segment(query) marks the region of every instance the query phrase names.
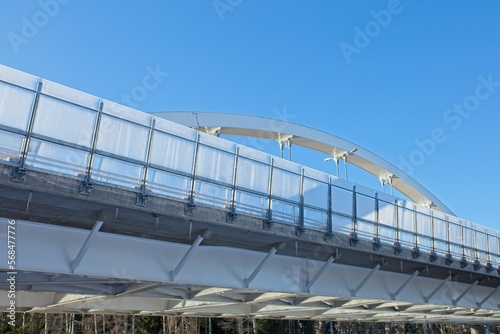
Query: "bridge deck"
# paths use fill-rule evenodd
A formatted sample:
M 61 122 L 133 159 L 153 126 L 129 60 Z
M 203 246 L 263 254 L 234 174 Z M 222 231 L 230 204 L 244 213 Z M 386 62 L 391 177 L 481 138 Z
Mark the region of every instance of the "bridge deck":
M 447 265 L 446 258 L 442 257 L 432 262 L 429 254 L 423 254 L 416 260 L 411 249 L 404 249 L 396 255 L 392 246 L 383 245 L 376 252 L 371 241 L 360 240 L 353 247 L 349 236 L 337 234 L 327 241 L 323 232 L 307 229 L 301 236 L 296 236 L 296 228 L 290 224 L 275 223 L 268 229 L 264 229 L 263 220 L 248 216 L 240 215 L 232 222 L 227 222 L 226 211 L 210 207 L 197 206 L 189 216 L 184 213 L 186 201 L 155 197 L 149 198 L 147 207 L 137 206 L 136 201 L 136 192 L 96 184 L 91 196 L 83 196 L 78 192 L 79 182 L 65 177 L 37 172 L 31 172 L 25 183 L 12 182 L 11 177 L 12 167 L 0 166 L 0 212 L 6 217 L 90 230 L 98 219 L 105 213 L 107 220 L 99 231 L 185 244 L 191 244 L 196 236 L 208 229 L 214 232 L 212 237 L 204 242 L 204 245 L 231 247 L 263 252 L 267 252 L 273 247 L 280 246 L 278 254 L 316 260 L 326 260 L 332 255 L 337 263 L 372 268 L 378 263 L 383 264 L 381 270 L 410 274 L 417 270 L 426 269 L 421 275 L 444 280 L 452 272 L 455 281 L 469 284 L 479 279 L 479 285 L 495 287 L 500 283 L 500 279 L 496 273 L 487 273 L 484 267 L 476 271 L 471 265 L 462 269 L 459 260 Z

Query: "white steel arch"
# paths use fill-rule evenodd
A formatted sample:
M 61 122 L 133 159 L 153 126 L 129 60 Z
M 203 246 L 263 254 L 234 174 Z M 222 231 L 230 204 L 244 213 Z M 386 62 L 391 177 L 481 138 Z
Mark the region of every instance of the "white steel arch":
M 293 144 L 307 148 L 330 155 L 335 159 L 341 159 L 349 152 L 348 162 L 375 176 L 383 182 L 389 183 L 400 192 L 416 203 L 422 205 L 454 215 L 448 207 L 432 193 L 410 176 L 397 167 L 372 152 L 344 139 L 322 131 L 301 125 L 277 119 L 229 113 L 215 112 L 153 112 L 154 115 L 209 133 L 218 135 L 222 134 L 262 138 L 282 142 L 291 140 Z

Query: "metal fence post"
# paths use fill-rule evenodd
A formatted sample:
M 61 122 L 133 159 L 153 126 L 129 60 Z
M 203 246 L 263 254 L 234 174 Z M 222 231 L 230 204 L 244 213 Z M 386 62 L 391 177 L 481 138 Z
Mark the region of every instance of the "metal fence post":
M 327 208 L 327 227 L 325 235 L 325 241 L 331 241 L 333 236 L 333 231 L 332 210 L 332 187 L 331 176 L 329 176 L 328 179 L 328 192 L 327 201 L 328 199 Z
M 187 199 L 188 201 L 185 206 L 184 213 L 187 215 L 193 215 L 194 211 L 196 207 L 194 200 L 195 185 L 196 179 L 197 164 L 200 138 L 200 134 L 201 133 L 197 132 L 195 145 L 195 149 L 193 155 L 193 163 L 191 175 L 191 185 L 188 197 Z
M 237 146 L 236 148 L 234 160 L 233 173 L 231 196 L 229 208 L 229 212 L 226 213 L 226 222 L 229 223 L 233 223 L 237 217 L 236 210 L 236 194 L 237 190 L 236 188 L 238 167 L 239 151 L 239 147 Z
M 376 227 L 375 236 L 373 239 L 373 249 L 374 251 L 378 251 L 381 247 L 380 234 L 380 224 L 379 207 L 379 203 L 378 192 L 376 192 L 375 195 L 375 215 Z
M 395 255 L 399 255 L 402 251 L 402 248 L 400 240 L 401 237 L 400 233 L 401 233 L 400 229 L 399 212 L 399 206 L 397 198 L 395 201 L 395 211 L 396 231 L 396 240 L 394 243 L 394 253 Z
M 145 206 L 147 202 L 148 198 L 147 187 L 147 183 L 149 172 L 149 168 L 151 152 L 152 143 L 154 132 L 155 124 L 156 120 L 153 116 L 151 120 L 148 136 L 148 139 L 146 153 L 146 158 L 144 166 L 143 180 L 142 180 L 139 191 L 136 196 L 136 205 Z
M 42 87 L 42 82 L 43 81 L 39 80 L 36 87 L 35 96 L 33 102 L 25 140 L 23 142 L 21 150 L 21 155 L 18 167 L 14 168 L 11 175 L 11 179 L 12 181 L 24 183 L 26 180 L 26 174 L 27 172 L 25 166 L 31 139 L 34 123 L 35 118 Z
M 298 225 L 296 229 L 296 234 L 299 236 L 303 234 L 305 230 L 304 223 L 304 172 L 305 174 L 304 169 L 302 166 L 301 171 L 300 188 L 299 209 L 299 214 Z
M 90 152 L 89 161 L 84 179 L 80 181 L 79 193 L 83 195 L 90 196 L 93 187 L 92 176 L 93 165 L 95 157 L 95 153 L 98 137 L 100 126 L 102 114 L 103 106 L 103 102 L 101 98 L 98 106 L 96 120 L 94 126 Z
M 357 234 L 357 212 L 356 191 L 356 187 L 354 184 L 352 192 L 353 196 L 352 209 L 352 231 L 350 235 L 350 245 L 352 246 L 356 246 L 359 240 Z
M 273 178 L 274 162 L 274 158 L 271 158 L 270 164 L 269 167 L 268 188 L 267 208 L 266 212 L 266 216 L 263 222 L 263 227 L 266 231 L 267 230 L 271 228 L 273 223 L 272 206 L 272 188 Z

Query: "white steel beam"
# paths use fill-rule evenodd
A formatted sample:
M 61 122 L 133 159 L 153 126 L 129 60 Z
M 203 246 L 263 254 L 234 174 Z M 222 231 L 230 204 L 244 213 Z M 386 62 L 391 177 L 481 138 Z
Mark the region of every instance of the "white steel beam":
M 381 268 L 380 264 L 377 264 L 365 277 L 356 287 L 357 288 L 352 289 L 352 296 L 355 297 L 359 291 L 366 283 L 373 274 Z
M 74 273 L 76 269 L 79 265 L 86 253 L 97 233 L 102 226 L 104 222 L 105 221 L 99 220 L 97 221 L 96 221 L 92 229 L 84 243 L 81 248 L 78 254 L 71 264 L 71 271 Z
M 270 251 L 259 264 L 251 274 L 249 277 L 244 279 L 244 285 L 247 289 L 248 288 L 250 284 L 255 278 L 263 268 L 265 264 L 269 261 L 270 257 L 276 253 L 278 251 L 277 250 L 274 246 Z
M 499 290 L 500 290 L 500 285 L 493 290 L 483 299 L 479 302 L 477 304 L 480 309 L 484 303 L 489 299 Z
M 16 246 L 18 279 L 33 285 L 19 284 L 16 303 L 19 311 L 44 312 L 86 312 L 90 309 L 103 310 L 107 313 L 135 313 L 143 311 L 155 314 L 181 314 L 219 316 L 226 314 L 253 316 L 283 316 L 284 310 L 289 310 L 290 316 L 307 314 L 316 319 L 367 319 L 378 314 L 407 316 L 410 320 L 432 315 L 431 310 L 436 310 L 430 323 L 444 320 L 471 323 L 481 317 L 483 323 L 500 324 L 500 312 L 493 296 L 498 289 L 477 284 L 471 289 L 469 284 L 454 282 L 448 286 L 446 292 L 441 289 L 452 279 L 440 280 L 418 275 L 413 276 L 381 270 L 377 267 L 370 269 L 321 261 L 307 260 L 307 268 L 316 268 L 309 283 L 304 269 L 304 259 L 276 254 L 270 257 L 253 280 L 251 290 L 242 286 L 242 280 L 253 270 L 248 268 L 248 263 L 262 263 L 262 253 L 234 248 L 205 246 L 193 252 L 172 283 L 165 276 L 165 268 L 175 268 L 190 249 L 189 245 L 98 232 L 78 269 L 78 275 L 73 274 L 67 262 L 68 255 L 79 253 L 79 244 L 89 235 L 86 230 L 21 221 L 17 221 L 21 235 Z M 357 297 L 352 297 L 352 277 L 364 278 L 356 285 Z M 6 293 L 0 293 L 0 307 L 8 306 L 9 301 Z M 0 218 L 0 230 L 6 229 L 7 220 Z M 313 293 L 303 292 L 307 284 L 314 286 Z M 0 261 L 0 270 L 7 271 L 6 264 Z M 0 244 L 5 244 L 5 234 L 0 234 Z M 459 308 L 453 306 L 454 296 L 460 296 L 454 300 L 460 304 Z M 9 287 L 0 281 L 0 291 Z M 389 286 L 399 287 L 396 295 Z M 424 300 L 425 296 L 435 304 L 431 305 Z M 483 304 L 477 309 L 477 300 Z
M 477 280 L 472 283 L 474 284 L 472 284 L 455 299 L 452 300 L 453 304 L 454 305 L 456 306 L 459 301 L 475 286 L 480 282 Z
M 424 296 L 424 300 L 427 304 L 431 298 L 449 281 L 452 279 L 451 275 L 449 275 L 446 279 L 441 282 L 430 294 L 425 297 Z
M 328 266 L 329 265 L 334 262 L 334 258 L 331 256 L 330 257 L 316 273 L 307 284 L 306 286 L 306 290 L 309 294 L 311 288 L 320 276 L 324 273 Z
M 200 235 L 199 235 L 195 241 L 184 255 L 175 268 L 175 269 L 170 272 L 170 280 L 174 281 L 175 278 L 182 269 L 192 255 L 193 251 L 200 245 L 204 238 Z
M 400 293 L 411 281 L 412 280 L 421 272 L 418 270 L 416 270 L 395 292 L 391 294 L 392 299 L 395 299 Z

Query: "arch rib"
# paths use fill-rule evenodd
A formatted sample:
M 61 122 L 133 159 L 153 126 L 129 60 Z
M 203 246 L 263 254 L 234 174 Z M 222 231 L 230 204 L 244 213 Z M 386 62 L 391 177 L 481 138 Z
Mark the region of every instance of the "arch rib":
M 373 153 L 347 140 L 319 130 L 297 124 L 275 119 L 255 116 L 213 112 L 154 112 L 153 115 L 206 132 L 209 129 L 217 128 L 220 134 L 260 138 L 278 141 L 285 136 L 292 136 L 294 144 L 327 154 L 335 158 L 340 158 L 348 152 L 355 151 L 349 155 L 349 162 L 371 174 L 381 180 L 391 180 L 392 186 L 417 204 L 423 205 L 454 215 L 448 207 L 427 189 L 399 168 Z

